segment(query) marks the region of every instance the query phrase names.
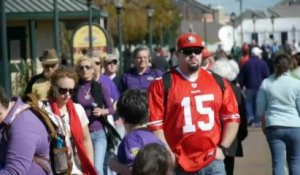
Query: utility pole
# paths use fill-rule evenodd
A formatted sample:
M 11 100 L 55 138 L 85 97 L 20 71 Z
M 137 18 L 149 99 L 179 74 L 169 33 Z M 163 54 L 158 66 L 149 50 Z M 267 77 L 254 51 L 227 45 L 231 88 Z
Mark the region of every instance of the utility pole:
M 243 15 L 242 17 L 243 7 L 242 9 L 243 5 L 243 1 L 242 3 L 243 0 L 239 0 L 240 2 L 240 18 L 241 32 L 241 44 L 242 46 L 244 42 L 243 41 Z

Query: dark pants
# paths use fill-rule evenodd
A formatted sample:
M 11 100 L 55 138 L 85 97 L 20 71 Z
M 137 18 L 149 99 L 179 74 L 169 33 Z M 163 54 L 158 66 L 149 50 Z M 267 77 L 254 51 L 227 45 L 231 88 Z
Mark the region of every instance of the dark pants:
M 234 157 L 226 157 L 224 160 L 225 167 L 226 173 L 228 175 L 233 175 L 234 173 Z

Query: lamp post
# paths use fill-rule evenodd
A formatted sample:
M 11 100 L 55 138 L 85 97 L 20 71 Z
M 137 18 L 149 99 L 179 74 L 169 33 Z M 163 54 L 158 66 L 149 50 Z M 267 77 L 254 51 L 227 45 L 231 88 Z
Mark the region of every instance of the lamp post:
M 124 1 L 125 0 L 114 0 L 114 4 L 116 9 L 117 15 L 118 32 L 118 47 L 119 55 L 120 65 L 119 69 L 121 74 L 123 73 L 124 69 L 124 63 L 122 49 L 122 20 L 121 15 L 123 7 Z
M 296 41 L 296 29 L 294 25 L 293 25 L 292 29 L 293 41 Z
M 88 18 L 89 34 L 89 51 L 92 51 L 93 49 L 93 44 L 92 29 L 92 0 L 87 0 L 88 12 Z
M 257 17 L 255 13 L 252 13 L 252 17 L 251 15 L 253 23 L 253 31 L 254 35 L 256 32 L 256 28 L 255 23 L 256 25 L 256 19 Z
M 274 36 L 274 28 L 275 16 L 273 15 L 269 18 L 271 19 L 272 27 L 272 37 L 273 43 L 275 39 Z
M 230 20 L 232 24 L 233 32 L 232 30 L 233 34 L 233 44 L 235 41 L 235 28 L 234 30 L 235 26 L 236 15 L 233 11 L 230 15 Z
M 207 39 L 208 41 L 207 36 L 207 22 L 206 13 L 204 12 L 202 13 L 203 17 L 204 29 L 204 37 L 206 47 L 207 45 L 207 41 L 208 43 Z
M 11 94 L 11 78 L 9 69 L 9 65 L 7 51 L 7 40 L 6 21 L 5 4 L 5 0 L 1 0 L 0 3 L 0 28 L 1 36 L 0 34 L 1 42 L 1 60 L 0 58 L 1 64 L 1 73 L 2 79 L 1 77 L 3 87 L 4 87 L 6 93 Z
M 59 14 L 57 4 L 57 0 L 54 0 L 53 3 L 53 13 L 54 19 L 53 17 L 54 21 L 54 45 L 56 50 L 59 55 L 60 53 L 60 44 L 59 29 Z
M 148 27 L 149 37 L 149 41 L 148 41 L 150 53 L 152 56 L 152 20 L 154 13 L 155 10 L 151 4 L 146 7 L 147 11 L 148 21 L 148 25 L 149 29 Z

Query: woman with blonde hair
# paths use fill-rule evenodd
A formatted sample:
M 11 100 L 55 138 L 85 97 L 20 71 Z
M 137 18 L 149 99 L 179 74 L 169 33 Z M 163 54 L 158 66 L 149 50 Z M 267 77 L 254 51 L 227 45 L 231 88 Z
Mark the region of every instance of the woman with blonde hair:
M 96 80 L 97 75 L 96 66 L 92 58 L 84 56 L 78 60 L 75 66 L 76 71 L 79 77 L 79 81 L 75 89 L 74 96 L 73 95 L 74 100 L 82 105 L 90 122 L 89 127 L 90 132 L 94 150 L 94 158 L 95 166 L 97 170 L 100 175 L 104 174 L 103 169 L 104 160 L 107 147 L 107 143 L 106 134 L 104 128 L 105 127 L 103 122 L 106 118 L 106 116 L 115 112 L 108 93 L 106 88 L 99 84 Z
M 60 117 L 67 134 L 70 138 L 71 144 L 72 160 L 73 164 L 71 174 L 82 175 L 96 175 L 96 171 L 93 165 L 93 148 L 88 127 L 89 121 L 84 111 L 83 107 L 79 104 L 73 102 L 71 98 L 73 94 L 74 88 L 76 84 L 78 79 L 76 74 L 73 70 L 65 68 L 60 68 L 54 72 L 50 79 L 51 87 L 48 96 L 50 106 L 49 107 L 55 115 Z

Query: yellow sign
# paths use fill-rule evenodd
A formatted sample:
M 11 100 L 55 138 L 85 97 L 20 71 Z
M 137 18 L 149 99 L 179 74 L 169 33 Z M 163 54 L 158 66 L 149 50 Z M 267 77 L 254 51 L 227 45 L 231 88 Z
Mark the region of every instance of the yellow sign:
M 82 26 L 76 30 L 73 36 L 73 58 L 75 64 L 79 58 L 86 54 L 89 50 L 89 27 L 88 25 L 84 25 Z M 107 35 L 105 35 L 104 29 L 97 25 L 93 24 L 92 27 L 92 39 L 93 51 L 96 51 L 104 55 L 107 53 L 108 41 Z

